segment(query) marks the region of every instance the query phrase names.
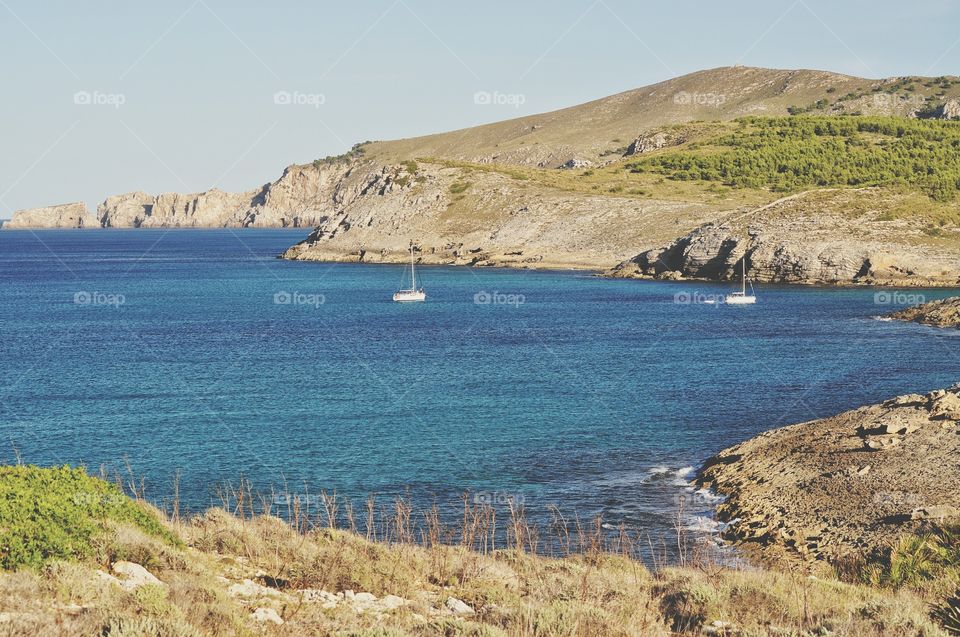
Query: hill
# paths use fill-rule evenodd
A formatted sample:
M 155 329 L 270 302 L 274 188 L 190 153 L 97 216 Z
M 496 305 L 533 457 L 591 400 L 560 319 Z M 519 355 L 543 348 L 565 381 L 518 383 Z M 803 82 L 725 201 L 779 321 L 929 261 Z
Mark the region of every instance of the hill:
M 699 72 L 558 111 L 418 138 L 358 144 L 346 154 L 288 167 L 278 180 L 243 193 L 132 193 L 111 197 L 98 207 L 95 223 L 105 227 L 314 227 L 313 233 L 283 256 L 296 260 L 394 262 L 405 260 L 412 241 L 423 263 L 578 268 L 615 271 L 616 276 L 728 276 L 730 268 L 718 267 L 695 272 L 679 261 L 651 267 L 642 256 L 749 216 L 756 226 L 779 232 L 784 214 L 814 230 L 827 247 L 802 241 L 808 233 L 800 232 L 782 272 L 802 263 L 797 276 L 768 275 L 769 280 L 869 284 L 885 277 L 863 275 L 866 259 L 909 284 L 954 285 L 960 277 L 957 261 L 956 124 L 947 120 L 960 116 L 960 79 L 911 77 L 871 80 L 824 72 L 728 67 Z M 89 225 L 90 213 L 70 207 L 71 215 L 19 210 L 8 227 Z M 846 221 L 850 207 L 865 211 L 853 224 L 874 242 L 866 252 L 852 246 Z M 836 274 L 810 275 L 819 265 L 843 261 Z M 786 195 L 798 195 L 788 210 L 778 202 Z M 704 256 L 709 261 L 723 260 L 735 253 Z
M 368 155 L 392 161 L 418 157 L 438 157 L 481 163 L 513 164 L 553 169 L 574 160 L 602 163 L 626 154 L 630 145 L 645 131 L 691 121 L 725 121 L 748 116 L 779 116 L 807 111 L 830 115 L 851 114 L 909 116 L 935 113 L 938 107 L 960 97 L 960 79 L 915 77 L 871 80 L 817 70 L 779 70 L 737 66 L 701 71 L 557 111 L 413 139 L 373 143 L 365 147 Z

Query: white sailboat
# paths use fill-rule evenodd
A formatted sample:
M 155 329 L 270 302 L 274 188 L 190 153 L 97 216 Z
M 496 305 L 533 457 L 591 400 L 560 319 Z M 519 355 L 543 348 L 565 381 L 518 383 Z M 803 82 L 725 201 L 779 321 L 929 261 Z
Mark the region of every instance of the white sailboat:
M 410 265 L 411 284 L 409 288 L 402 288 L 395 292 L 392 298 L 396 302 L 421 302 L 425 301 L 426 295 L 423 288 L 418 288 L 416 279 L 414 249 L 411 241 L 410 250 L 410 256 L 411 260 Z
M 746 256 L 741 260 L 742 264 L 742 283 L 740 291 L 733 292 L 725 297 L 725 303 L 737 305 L 744 304 L 755 304 L 757 299 L 753 292 L 753 287 L 751 282 L 751 294 L 746 294 L 746 275 L 745 264 Z

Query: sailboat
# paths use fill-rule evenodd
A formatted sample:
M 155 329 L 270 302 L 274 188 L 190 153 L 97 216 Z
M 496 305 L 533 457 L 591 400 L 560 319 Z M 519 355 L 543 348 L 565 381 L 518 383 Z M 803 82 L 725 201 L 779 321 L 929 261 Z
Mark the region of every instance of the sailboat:
M 738 305 L 743 304 L 755 304 L 757 299 L 753 292 L 753 287 L 751 282 L 751 295 L 746 295 L 746 275 L 745 264 L 746 256 L 741 260 L 742 266 L 742 283 L 740 291 L 733 292 L 725 297 L 725 303 Z
M 402 288 L 393 294 L 393 301 L 398 302 L 421 302 L 425 301 L 426 295 L 423 288 L 417 288 L 414 251 L 413 243 L 411 241 L 410 248 L 410 270 L 411 284 L 409 288 Z

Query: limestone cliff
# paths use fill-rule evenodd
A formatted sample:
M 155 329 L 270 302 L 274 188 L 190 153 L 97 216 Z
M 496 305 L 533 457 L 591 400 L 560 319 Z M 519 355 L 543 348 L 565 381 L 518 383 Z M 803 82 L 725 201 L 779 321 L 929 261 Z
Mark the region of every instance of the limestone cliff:
M 15 211 L 10 220 L 3 224 L 3 229 L 72 228 L 96 228 L 101 226 L 96 217 L 88 211 L 86 205 L 81 202 Z
M 672 236 L 716 216 L 710 205 L 685 202 L 634 199 L 548 189 L 493 171 L 463 170 L 457 167 L 420 163 L 413 167 L 410 162 L 397 166 L 385 166 L 350 185 L 338 188 L 343 198 L 306 240 L 288 250 L 283 257 L 296 260 L 384 262 L 404 262 L 408 257 L 408 246 L 414 241 L 419 258 L 423 263 L 487 266 L 597 268 L 598 264 L 618 262 L 630 254 L 635 247 Z

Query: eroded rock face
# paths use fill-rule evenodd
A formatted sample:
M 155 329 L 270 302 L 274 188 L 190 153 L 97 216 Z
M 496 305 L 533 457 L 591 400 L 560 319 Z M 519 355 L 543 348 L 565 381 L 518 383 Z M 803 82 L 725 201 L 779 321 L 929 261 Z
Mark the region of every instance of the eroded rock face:
M 648 152 L 659 149 L 684 143 L 687 140 L 682 136 L 671 134 L 664 132 L 655 132 L 653 133 L 646 133 L 638 136 L 627 148 L 623 156 L 631 156 Z
M 307 239 L 286 251 L 284 258 L 299 260 L 373 262 L 406 262 L 409 258 L 408 247 L 413 240 L 418 261 L 429 264 L 529 267 L 595 268 L 623 261 L 616 255 L 630 255 L 637 245 L 649 245 L 652 225 L 657 222 L 661 236 L 674 236 L 676 226 L 659 223 L 663 216 L 676 217 L 712 213 L 702 204 L 648 200 L 639 202 L 626 198 L 532 188 L 525 182 L 495 172 L 475 171 L 467 176 L 458 168 L 420 162 L 414 175 L 402 166 L 383 167 L 378 170 L 370 166 L 358 167 L 336 188 L 334 205 Z
M 99 223 L 104 227 L 309 227 L 322 223 L 342 198 L 345 178 L 350 174 L 351 164 L 344 162 L 325 164 L 288 167 L 280 178 L 260 189 L 241 193 L 228 193 L 217 189 L 195 194 L 165 193 L 153 196 L 141 191 L 107 198 L 98 208 Z
M 943 112 L 943 116 L 948 119 L 956 119 L 960 118 L 960 100 L 949 100 L 944 106 Z
M 3 229 L 52 228 L 96 228 L 100 226 L 96 217 L 88 211 L 86 205 L 80 202 L 45 207 L 21 210 L 14 212 L 11 219 L 3 225 Z
M 960 256 L 947 250 L 936 251 L 907 241 L 911 234 L 919 235 L 922 229 L 906 226 L 891 228 L 870 216 L 855 218 L 847 217 L 837 210 L 817 210 L 817 202 L 807 203 L 804 194 L 792 196 L 747 214 L 733 215 L 730 221 L 706 224 L 664 246 L 641 253 L 610 271 L 611 276 L 629 278 L 671 278 L 671 272 L 684 278 L 715 280 L 732 280 L 741 277 L 741 260 L 745 259 L 748 279 L 760 282 L 855 285 L 953 286 L 960 282 Z M 864 198 L 880 196 L 875 192 L 864 191 Z
M 701 484 L 729 497 L 718 508 L 718 515 L 729 523 L 724 536 L 767 562 L 830 561 L 854 555 L 880 557 L 901 534 L 921 531 L 925 521 L 958 517 L 960 494 L 954 489 L 960 476 L 960 465 L 956 462 L 960 449 L 960 397 L 955 389 L 906 395 L 827 418 L 771 431 L 723 451 L 707 462 L 698 479 Z
M 321 224 L 336 210 L 361 195 L 384 188 L 384 168 L 356 162 L 331 162 L 288 167 L 279 179 L 256 190 L 238 193 L 229 193 L 215 188 L 201 193 L 163 193 L 155 196 L 144 192 L 133 192 L 109 197 L 97 207 L 95 216 L 81 203 L 18 211 L 4 228 L 58 228 L 79 227 L 90 228 L 215 227 L 311 227 Z

